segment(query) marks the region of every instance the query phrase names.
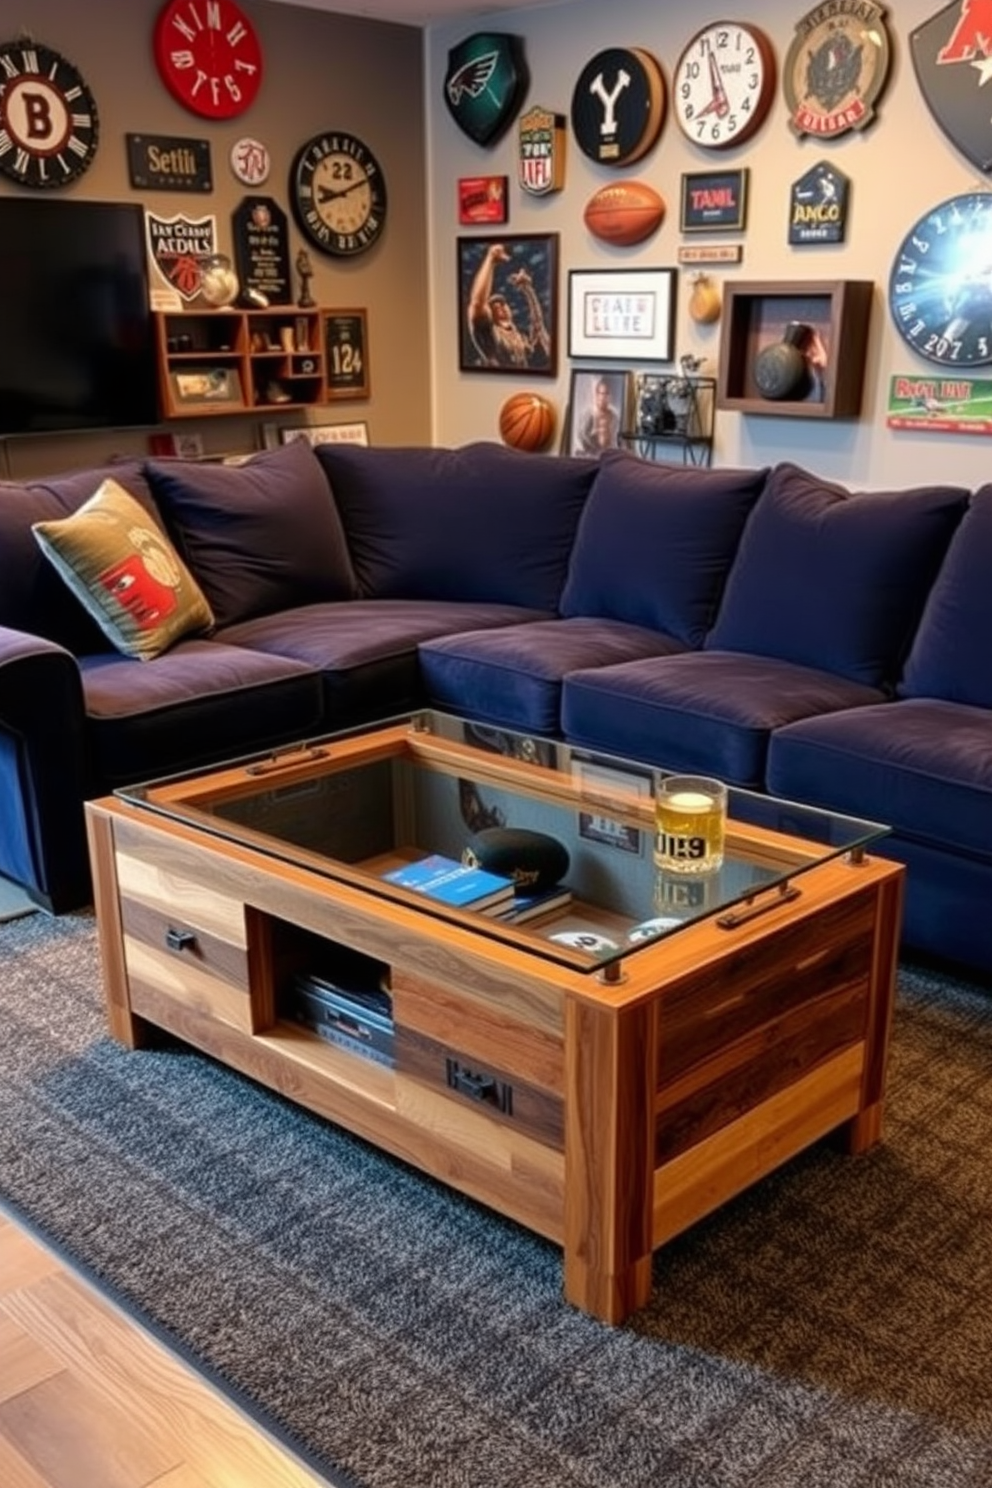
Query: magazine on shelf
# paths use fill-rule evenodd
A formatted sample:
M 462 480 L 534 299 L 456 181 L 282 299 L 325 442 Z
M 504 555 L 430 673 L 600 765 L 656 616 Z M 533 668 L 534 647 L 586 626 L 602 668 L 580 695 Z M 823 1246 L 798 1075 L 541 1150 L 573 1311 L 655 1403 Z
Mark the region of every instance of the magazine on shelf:
M 514 880 L 477 867 L 469 866 L 440 854 L 434 854 L 389 871 L 383 875 L 385 880 L 450 906 L 488 913 L 500 911 L 514 895 Z

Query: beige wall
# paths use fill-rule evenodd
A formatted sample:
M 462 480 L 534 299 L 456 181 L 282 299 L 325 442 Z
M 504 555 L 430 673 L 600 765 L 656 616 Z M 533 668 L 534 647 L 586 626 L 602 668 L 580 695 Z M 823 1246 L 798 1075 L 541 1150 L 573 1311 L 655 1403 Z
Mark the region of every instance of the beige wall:
M 870 278 L 875 284 L 862 418 L 843 423 L 718 413 L 715 458 L 721 464 L 750 464 L 792 459 L 848 484 L 901 485 L 928 479 L 975 485 L 992 477 L 992 440 L 976 436 L 897 432 L 884 427 L 889 377 L 896 373 L 928 376 L 940 370 L 910 350 L 894 330 L 884 296 L 896 247 L 920 215 L 949 196 L 989 185 L 949 143 L 930 117 L 915 79 L 909 45 L 910 32 L 940 8 L 931 0 L 903 0 L 886 8 L 895 52 L 888 88 L 871 129 L 830 142 L 796 138 L 787 126 L 787 108 L 780 85 L 770 117 L 751 143 L 716 154 L 691 146 L 669 115 L 653 152 L 623 174 L 644 178 L 659 190 L 669 204 L 666 219 L 656 237 L 638 248 L 610 250 L 591 239 L 582 222 L 582 209 L 595 188 L 620 174 L 587 160 L 569 137 L 565 190 L 554 198 L 530 199 L 515 186 L 515 130 L 491 149 L 481 149 L 456 128 L 442 100 L 448 49 L 474 31 L 507 30 L 523 37 L 532 79 L 525 106 L 539 104 L 568 115 L 574 82 L 593 54 L 609 46 L 642 46 L 653 52 L 669 82 L 681 49 L 702 24 L 724 17 L 746 19 L 766 30 L 781 66 L 798 22 L 813 0 L 723 0 L 703 10 L 682 0 L 663 5 L 654 0 L 572 0 L 528 11 L 473 16 L 470 21 L 433 28 L 429 35 L 428 77 L 431 249 L 435 347 L 434 430 L 439 444 L 495 437 L 499 406 L 510 393 L 530 388 L 549 393 L 562 411 L 568 395 L 569 371 L 562 318 L 560 375 L 553 381 L 458 371 L 456 297 L 452 282 L 456 235 L 455 182 L 459 176 L 497 173 L 511 176 L 510 232 L 555 232 L 561 234 L 562 314 L 568 269 L 676 264 L 682 172 L 749 167 L 750 204 L 741 266 L 714 273 L 719 282 L 735 274 L 742 280 Z M 852 181 L 848 238 L 843 246 L 803 248 L 787 246 L 788 195 L 794 181 L 820 159 L 827 159 Z M 676 351 L 702 354 L 716 368 L 721 326 L 699 327 L 687 317 L 690 272 L 680 274 Z
M 232 252 L 231 211 L 250 190 L 235 179 L 227 163 L 231 145 L 246 133 L 263 140 L 272 155 L 272 175 L 257 191 L 275 198 L 289 214 L 291 259 L 302 242 L 288 206 L 288 175 L 297 147 L 326 128 L 342 128 L 365 140 L 380 162 L 387 180 L 389 211 L 386 229 L 377 246 L 352 261 L 333 259 L 313 251 L 313 294 L 321 305 L 367 308 L 372 393 L 368 402 L 339 402 L 322 411 L 321 417 L 366 419 L 375 444 L 425 443 L 430 439 L 430 391 L 426 365 L 429 336 L 425 233 L 424 105 L 421 33 L 415 28 L 384 24 L 261 0 L 238 0 L 255 24 L 263 46 L 265 73 L 259 96 L 248 111 L 231 121 L 212 123 L 182 108 L 160 82 L 152 58 L 152 31 L 160 0 L 32 0 L 29 19 L 33 39 L 63 54 L 80 70 L 96 99 L 100 128 L 98 151 L 86 174 L 61 192 L 65 198 L 140 201 L 159 214 L 215 215 L 221 247 Z M 212 194 L 161 192 L 144 196 L 129 185 L 125 146 L 127 132 L 209 139 L 215 185 Z M 0 468 L 14 477 L 82 466 L 121 452 L 148 452 L 145 433 L 109 431 L 78 436 L 12 438 L 0 442 Z M 259 421 L 239 416 L 188 420 L 171 427 L 199 432 L 210 451 L 254 448 Z M 0 193 L 16 195 L 26 190 L 0 177 Z M 3 40 L 18 35 L 14 14 L 2 28 Z

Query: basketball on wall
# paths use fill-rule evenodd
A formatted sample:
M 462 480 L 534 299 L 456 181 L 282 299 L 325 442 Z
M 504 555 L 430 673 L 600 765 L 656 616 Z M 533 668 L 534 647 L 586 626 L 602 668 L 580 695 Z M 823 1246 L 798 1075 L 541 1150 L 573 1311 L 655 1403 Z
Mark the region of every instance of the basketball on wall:
M 544 450 L 551 441 L 555 426 L 555 413 L 551 402 L 542 395 L 534 393 L 518 393 L 507 399 L 502 406 L 499 416 L 499 426 L 501 437 L 507 445 L 524 451 L 535 452 Z

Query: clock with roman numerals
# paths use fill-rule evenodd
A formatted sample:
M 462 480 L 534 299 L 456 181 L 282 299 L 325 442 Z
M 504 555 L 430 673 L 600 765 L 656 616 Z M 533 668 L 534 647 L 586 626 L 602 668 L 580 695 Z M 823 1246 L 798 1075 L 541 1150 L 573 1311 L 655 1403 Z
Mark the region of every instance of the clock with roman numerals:
M 36 188 L 61 187 L 79 178 L 92 162 L 98 143 L 98 114 L 92 94 L 76 67 L 53 49 L 25 40 L 0 44 L 0 173 L 20 184 Z

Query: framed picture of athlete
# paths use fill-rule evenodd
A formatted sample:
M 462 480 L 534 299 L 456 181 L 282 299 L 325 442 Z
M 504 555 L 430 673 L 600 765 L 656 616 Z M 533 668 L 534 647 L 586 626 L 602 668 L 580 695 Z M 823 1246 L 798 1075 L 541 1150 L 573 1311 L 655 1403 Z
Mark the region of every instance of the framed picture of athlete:
M 572 370 L 563 454 L 595 458 L 605 449 L 621 447 L 620 435 L 628 428 L 631 374 L 614 369 Z
M 525 375 L 556 375 L 558 358 L 558 285 L 559 235 L 526 234 L 513 236 L 459 237 L 457 241 L 457 273 L 459 368 L 466 372 L 486 372 Z

